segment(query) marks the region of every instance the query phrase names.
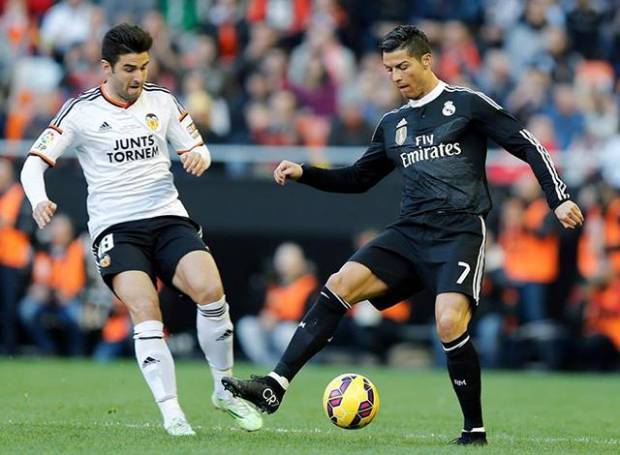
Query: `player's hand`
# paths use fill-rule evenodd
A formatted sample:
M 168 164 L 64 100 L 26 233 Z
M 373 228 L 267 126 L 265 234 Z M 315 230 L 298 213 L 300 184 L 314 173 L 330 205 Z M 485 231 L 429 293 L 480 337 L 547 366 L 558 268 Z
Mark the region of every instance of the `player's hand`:
M 184 170 L 190 174 L 196 176 L 200 176 L 206 171 L 209 166 L 208 161 L 199 153 L 195 151 L 191 151 L 183 154 L 180 158 L 183 165 Z
M 40 229 L 44 228 L 50 221 L 57 209 L 57 205 L 51 201 L 47 200 L 38 203 L 33 212 L 33 217 L 37 224 Z
M 302 176 L 303 172 L 302 166 L 296 163 L 284 160 L 277 166 L 273 173 L 275 182 L 281 185 L 285 185 L 287 180 L 298 180 Z
M 573 202 L 569 200 L 564 202 L 556 208 L 554 212 L 563 227 L 571 229 L 575 229 L 577 227 L 582 225 L 584 221 L 584 217 L 581 211 L 577 205 Z

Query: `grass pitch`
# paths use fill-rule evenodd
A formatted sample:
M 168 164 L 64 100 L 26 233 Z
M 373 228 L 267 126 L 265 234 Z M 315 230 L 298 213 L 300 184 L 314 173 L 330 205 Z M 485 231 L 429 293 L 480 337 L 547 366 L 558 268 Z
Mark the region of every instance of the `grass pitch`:
M 489 372 L 483 373 L 483 402 L 490 445 L 485 448 L 462 448 L 446 445 L 461 429 L 460 412 L 445 371 L 375 368 L 353 366 L 335 367 L 311 366 L 303 370 L 293 384 L 279 412 L 266 418 L 263 430 L 252 434 L 238 430 L 228 416 L 213 409 L 210 403 L 211 379 L 206 364 L 198 362 L 177 362 L 177 375 L 180 401 L 198 436 L 191 438 L 171 438 L 161 428 L 159 412 L 135 364 L 129 361 L 103 365 L 83 361 L 17 360 L 0 359 L 0 453 L 145 453 L 276 454 L 338 454 L 447 453 L 481 451 L 494 454 L 581 453 L 585 454 L 620 453 L 620 375 L 601 375 Z M 347 431 L 335 427 L 322 412 L 321 401 L 324 386 L 335 376 L 346 372 L 357 372 L 368 376 L 378 387 L 381 397 L 381 408 L 374 422 L 363 430 Z M 255 370 L 247 366 L 239 366 L 235 373 L 245 377 Z

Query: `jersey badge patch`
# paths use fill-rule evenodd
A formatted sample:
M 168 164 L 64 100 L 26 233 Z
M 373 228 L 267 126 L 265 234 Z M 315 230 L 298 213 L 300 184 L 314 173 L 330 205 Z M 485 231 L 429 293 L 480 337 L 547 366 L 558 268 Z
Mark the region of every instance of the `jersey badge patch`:
M 395 141 L 397 145 L 403 145 L 406 139 L 407 135 L 407 121 L 403 118 L 397 125 L 395 135 Z
M 160 123 L 158 117 L 153 113 L 147 113 L 145 117 L 145 121 L 148 128 L 153 131 L 157 131 L 159 129 Z
M 48 129 L 43 134 L 33 148 L 33 149 L 38 151 L 43 152 L 49 148 L 53 143 L 56 139 L 56 136 L 60 134 L 54 130 Z
M 454 114 L 456 110 L 456 109 L 452 101 L 446 101 L 443 106 L 442 113 L 445 116 L 450 116 Z
M 111 264 L 111 258 L 107 253 L 106 255 L 102 257 L 99 261 L 99 266 L 102 268 L 106 268 L 110 266 Z

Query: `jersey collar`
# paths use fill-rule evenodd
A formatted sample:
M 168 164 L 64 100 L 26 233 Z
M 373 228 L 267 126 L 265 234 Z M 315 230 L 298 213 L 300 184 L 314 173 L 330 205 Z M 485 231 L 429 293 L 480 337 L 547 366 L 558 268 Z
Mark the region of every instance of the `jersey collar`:
M 446 85 L 443 81 L 439 80 L 438 84 L 428 93 L 420 99 L 410 99 L 408 103 L 409 106 L 415 108 L 420 107 L 424 105 L 429 103 L 439 97 L 443 91 Z
M 137 99 L 130 103 L 123 103 L 113 99 L 107 94 L 103 83 L 100 86 L 100 90 L 103 97 L 106 101 L 115 106 L 125 109 L 129 108 L 132 105 L 137 101 Z

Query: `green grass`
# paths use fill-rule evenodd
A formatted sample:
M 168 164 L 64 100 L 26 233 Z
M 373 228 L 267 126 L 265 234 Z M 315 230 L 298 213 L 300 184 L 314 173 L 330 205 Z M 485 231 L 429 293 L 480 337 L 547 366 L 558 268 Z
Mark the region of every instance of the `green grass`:
M 103 365 L 80 361 L 0 360 L 0 453 L 157 453 L 264 454 L 275 455 L 313 453 L 330 454 L 451 453 L 484 450 L 488 453 L 540 454 L 545 453 L 620 454 L 620 376 L 536 374 L 532 373 L 485 373 L 483 379 L 483 401 L 490 444 L 486 449 L 453 447 L 445 444 L 460 431 L 460 412 L 445 372 L 357 367 L 307 367 L 296 379 L 279 412 L 265 418 L 265 426 L 260 432 L 246 433 L 236 429 L 227 415 L 213 410 L 210 404 L 211 378 L 206 365 L 196 362 L 177 362 L 177 373 L 180 401 L 198 436 L 191 438 L 174 438 L 167 436 L 161 427 L 159 413 L 135 364 L 129 361 Z M 375 421 L 364 430 L 346 431 L 333 426 L 324 415 L 321 406 L 322 389 L 335 375 L 351 371 L 366 374 L 377 386 L 381 395 L 382 407 Z M 237 375 L 246 376 L 252 371 L 246 366 L 237 367 Z

